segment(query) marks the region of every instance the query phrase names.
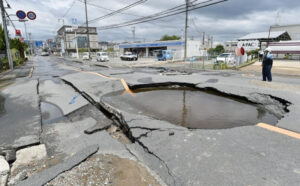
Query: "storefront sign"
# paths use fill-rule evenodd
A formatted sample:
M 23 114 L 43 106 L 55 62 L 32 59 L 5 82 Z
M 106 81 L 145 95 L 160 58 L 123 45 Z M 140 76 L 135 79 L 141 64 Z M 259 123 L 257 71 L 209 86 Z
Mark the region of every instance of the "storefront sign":
M 259 41 L 257 40 L 250 40 L 248 41 L 239 41 L 238 43 L 238 47 L 241 48 L 243 47 L 246 52 L 247 50 L 247 52 L 252 50 L 256 50 L 260 48 L 259 45 Z

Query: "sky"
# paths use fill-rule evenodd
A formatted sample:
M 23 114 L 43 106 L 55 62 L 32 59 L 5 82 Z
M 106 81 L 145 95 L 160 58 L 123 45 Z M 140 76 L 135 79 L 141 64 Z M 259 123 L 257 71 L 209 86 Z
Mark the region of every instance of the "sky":
M 258 32 L 268 32 L 270 25 L 278 24 L 282 25 L 295 24 L 300 24 L 300 3 L 296 0 L 229 0 L 223 3 L 201 9 L 196 10 L 189 12 L 189 29 L 188 36 L 197 39 L 202 37 L 203 32 L 214 37 L 214 41 L 223 42 L 237 39 L 249 33 Z M 34 11 L 37 15 L 37 19 L 26 23 L 28 32 L 32 34 L 32 39 L 39 40 L 54 39 L 58 29 L 63 25 L 63 19 L 65 24 L 72 25 L 72 18 L 77 18 L 79 25 L 85 24 L 85 12 L 83 0 L 6 0 L 12 8 L 7 10 L 13 20 L 16 20 L 15 14 L 17 10 Z M 159 40 L 164 34 L 183 36 L 185 23 L 185 14 L 178 15 L 147 23 L 135 25 L 136 40 L 145 41 L 150 41 Z M 126 14 L 119 14 L 93 23 L 89 26 L 99 27 L 132 20 L 138 17 L 147 16 L 185 3 L 185 0 L 147 0 L 146 2 L 124 12 Z M 88 5 L 88 19 L 90 20 L 107 14 L 111 12 L 110 10 L 117 10 L 137 1 L 138 0 L 87 0 L 88 3 L 97 5 L 99 7 Z M 133 26 L 125 27 L 102 31 L 98 31 L 99 37 L 99 41 L 120 42 L 131 42 L 133 39 L 132 32 Z M 24 23 L 14 21 L 15 26 L 24 33 Z M 9 28 L 11 35 L 14 36 L 14 30 L 11 24 Z M 197 0 L 197 2 L 201 2 L 205 0 Z

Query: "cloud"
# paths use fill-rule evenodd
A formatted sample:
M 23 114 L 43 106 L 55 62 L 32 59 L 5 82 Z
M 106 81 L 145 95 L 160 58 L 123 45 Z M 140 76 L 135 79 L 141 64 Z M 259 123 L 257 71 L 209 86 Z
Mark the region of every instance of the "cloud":
M 298 1 L 292 0 L 230 0 L 224 3 L 190 12 L 189 17 L 189 35 L 198 38 L 202 38 L 202 32 L 206 32 L 206 34 L 214 36 L 215 40 L 222 41 L 231 40 L 242 36 L 247 33 L 254 32 L 267 31 L 270 25 L 275 23 L 277 13 L 280 12 L 280 24 L 296 24 L 300 15 L 300 5 Z M 26 11 L 32 10 L 37 13 L 37 20 L 28 22 L 28 32 L 31 32 L 34 39 L 43 39 L 54 38 L 58 29 L 62 26 L 62 22 L 57 20 L 63 16 L 73 3 L 73 0 L 9 0 L 12 9 L 8 10 L 9 14 L 14 14 L 17 10 L 22 9 Z M 184 28 L 184 24 L 185 16 L 182 14 L 147 23 L 136 25 L 136 38 L 142 41 L 158 40 L 164 34 L 173 34 L 181 36 Z M 103 26 L 122 22 L 134 19 L 140 16 L 146 16 L 183 4 L 186 0 L 172 0 L 168 1 L 156 0 L 148 0 L 147 2 L 126 11 L 125 14 L 119 14 L 109 18 L 91 24 L 91 26 Z M 90 0 L 87 2 L 98 5 L 98 7 L 88 6 L 89 20 L 105 15 L 111 11 L 100 8 L 102 7 L 115 10 L 123 7 L 137 1 L 137 0 Z M 104 31 L 99 31 L 99 40 L 104 41 L 132 41 L 132 26 Z M 77 0 L 75 0 L 75 3 L 68 13 L 64 18 L 66 24 L 71 24 L 71 18 L 77 18 L 80 25 L 85 24 L 85 19 L 84 4 Z M 24 23 L 15 22 L 16 27 L 19 28 L 24 32 Z M 12 27 L 10 27 L 10 33 L 14 32 Z

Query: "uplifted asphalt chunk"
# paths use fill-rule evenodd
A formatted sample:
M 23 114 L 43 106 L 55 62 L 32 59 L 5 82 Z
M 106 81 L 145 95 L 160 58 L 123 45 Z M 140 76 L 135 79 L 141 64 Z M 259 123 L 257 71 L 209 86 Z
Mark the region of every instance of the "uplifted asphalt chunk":
M 39 174 L 37 174 L 19 183 L 17 186 L 40 186 L 45 184 L 53 179 L 60 174 L 71 169 L 79 164 L 85 160 L 89 157 L 97 152 L 99 148 L 98 145 L 94 145 L 88 147 L 77 153 L 73 156 L 67 159 L 60 164 L 57 165 L 45 170 Z
M 110 123 L 105 124 L 100 122 L 97 122 L 95 125 L 89 128 L 84 131 L 86 134 L 92 134 L 96 132 L 108 129 L 112 124 L 112 122 Z
M 39 90 L 40 92 L 40 96 L 42 97 L 42 101 L 45 101 L 53 104 L 58 106 L 62 111 L 64 115 L 70 114 L 72 112 L 88 104 L 88 101 L 83 98 L 80 94 L 80 93 L 76 92 L 73 88 L 68 85 L 67 85 L 62 81 L 55 82 L 51 80 L 47 80 L 42 82 L 41 81 Z

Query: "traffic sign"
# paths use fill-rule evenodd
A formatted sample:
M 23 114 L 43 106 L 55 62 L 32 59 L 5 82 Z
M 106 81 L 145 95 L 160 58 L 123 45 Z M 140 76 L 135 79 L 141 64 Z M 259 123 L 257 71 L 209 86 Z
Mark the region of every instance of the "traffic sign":
M 27 14 L 28 19 L 33 20 L 35 20 L 37 16 L 36 15 L 33 11 L 29 11 Z
M 245 52 L 245 50 L 242 46 L 241 48 L 241 55 L 244 56 Z
M 21 36 L 21 30 L 16 29 L 15 32 L 16 37 L 17 36 Z
M 16 16 L 20 19 L 21 19 L 21 20 L 26 18 L 26 14 L 23 10 L 19 10 L 16 12 Z
M 76 18 L 72 18 L 72 23 L 73 25 L 77 25 L 78 23 Z

